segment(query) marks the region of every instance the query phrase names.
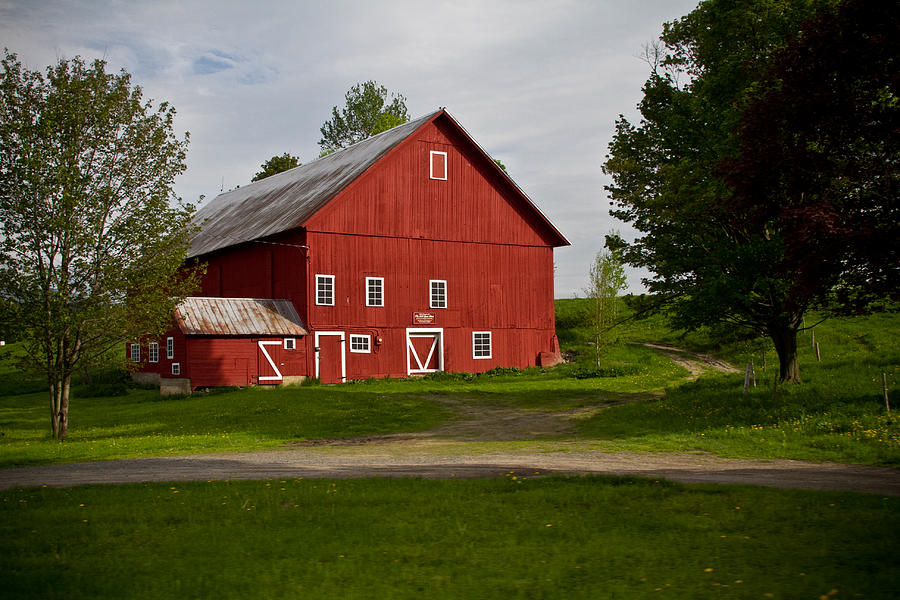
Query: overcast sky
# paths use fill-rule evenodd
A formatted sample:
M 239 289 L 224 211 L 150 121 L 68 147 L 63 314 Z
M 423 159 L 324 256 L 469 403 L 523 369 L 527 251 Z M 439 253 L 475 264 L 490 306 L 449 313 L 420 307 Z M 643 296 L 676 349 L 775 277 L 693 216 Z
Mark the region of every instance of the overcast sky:
M 591 258 L 602 247 L 604 234 L 615 229 L 630 237 L 627 227 L 609 216 L 602 165 L 619 113 L 633 121 L 649 67 L 638 58 L 643 45 L 658 37 L 664 24 L 690 12 L 699 0 L 585 0 L 581 1 L 457 0 L 438 2 L 403 0 L 343 1 L 115 0 L 0 0 L 0 44 L 17 54 L 28 69 L 41 70 L 63 57 L 105 58 L 111 70 L 126 69 L 148 98 L 168 101 L 177 108 L 176 128 L 191 133 L 187 172 L 177 180 L 176 193 L 192 203 L 249 182 L 264 160 L 287 151 L 307 162 L 318 156 L 319 129 L 353 84 L 372 79 L 406 97 L 411 119 L 445 106 L 487 152 L 503 162 L 514 179 L 573 245 L 556 250 L 556 297 L 583 295 Z M 640 273 L 629 272 L 630 290 L 640 291 Z

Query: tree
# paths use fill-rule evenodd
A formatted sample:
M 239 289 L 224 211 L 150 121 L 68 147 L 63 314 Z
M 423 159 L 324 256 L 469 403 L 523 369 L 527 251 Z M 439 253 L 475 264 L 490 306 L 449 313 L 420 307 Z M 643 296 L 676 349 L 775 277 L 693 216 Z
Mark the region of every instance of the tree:
M 322 137 L 319 142 L 322 156 L 351 145 L 409 121 L 405 97 L 399 94 L 392 94 L 388 103 L 388 89 L 371 80 L 354 86 L 345 94 L 345 107 L 339 112 L 336 106 L 332 108 L 332 118 L 324 123 L 320 130 Z
M 299 156 L 293 156 L 286 152 L 279 156 L 274 156 L 262 164 L 260 168 L 261 170 L 255 174 L 251 181 L 255 182 L 275 174 L 297 167 L 301 165 Z
M 771 60 L 760 88 L 743 111 L 738 131 L 739 151 L 720 165 L 720 173 L 734 191 L 728 202 L 735 214 L 744 216 L 744 229 L 770 232 L 783 242 L 780 270 L 793 274 L 788 296 L 794 298 L 811 296 L 843 311 L 861 311 L 874 299 L 900 296 L 900 135 L 900 13 L 889 3 L 847 0 L 835 10 L 823 10 L 811 20 Z
M 597 365 L 600 366 L 603 349 L 607 341 L 606 334 L 614 323 L 618 315 L 618 293 L 626 288 L 626 277 L 621 255 L 618 251 L 611 250 L 597 252 L 589 272 L 589 285 L 585 292 L 591 303 L 590 322 L 595 344 Z
M 634 226 L 642 235 L 630 244 L 616 237 L 607 239 L 608 248 L 621 251 L 627 264 L 647 268 L 654 274 L 644 284 L 665 301 L 676 324 L 688 328 L 725 321 L 771 338 L 779 355 L 781 381 L 799 381 L 796 339 L 804 315 L 814 297 L 794 293 L 793 276 L 783 261 L 785 241 L 765 228 L 741 227 L 754 208 L 729 205 L 730 187 L 716 170 L 723 159 L 738 153 L 739 141 L 736 134 L 742 110 L 763 79 L 769 56 L 785 45 L 802 20 L 831 3 L 822 0 L 707 0 L 679 21 L 665 24 L 662 35 L 665 57 L 652 63 L 655 68 L 643 89 L 640 124 L 633 125 L 620 115 L 604 168 L 614 181 L 607 188 L 613 204 L 610 214 Z
M 43 372 L 49 383 L 52 433 L 60 441 L 67 437 L 71 378 L 78 365 L 121 349 L 126 341 L 164 332 L 176 303 L 197 284 L 197 271 L 179 271 L 185 257 L 193 207 L 173 197 L 172 187 L 175 176 L 183 172 L 188 136 L 179 141 L 173 133 L 174 109 L 164 102 L 154 109 L 126 72 L 107 74 L 103 60 L 87 64 L 79 57 L 60 61 L 43 74 L 23 68 L 15 55 L 5 51 L 0 76 L 0 221 L 2 229 L 0 260 L 0 294 L 10 302 L 7 317 L 15 320 L 23 334 L 27 365 Z

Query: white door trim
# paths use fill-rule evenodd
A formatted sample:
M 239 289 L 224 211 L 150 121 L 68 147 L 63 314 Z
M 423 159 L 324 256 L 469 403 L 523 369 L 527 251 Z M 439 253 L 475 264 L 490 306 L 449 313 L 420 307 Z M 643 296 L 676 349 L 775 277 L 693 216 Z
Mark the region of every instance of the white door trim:
M 406 328 L 406 345 L 407 375 L 438 372 L 444 370 L 443 328 Z M 423 362 L 418 355 L 412 342 L 412 337 L 432 337 L 433 341 L 426 360 Z M 430 363 L 436 349 L 438 353 L 437 359 L 438 363 L 436 369 L 427 369 L 426 366 Z M 415 365 L 411 362 L 410 357 L 411 353 L 415 360 Z
M 315 361 L 315 376 L 318 380 L 320 376 L 320 353 L 319 349 L 321 336 L 340 336 L 341 360 L 341 381 L 346 382 L 346 359 L 345 346 L 346 344 L 345 333 L 341 331 L 320 331 L 314 333 Z
M 283 377 L 282 374 L 269 354 L 265 349 L 265 345 L 275 346 L 279 346 L 283 343 L 280 341 L 268 341 L 258 340 L 258 347 L 276 374 L 275 376 L 258 376 L 258 381 L 283 381 Z

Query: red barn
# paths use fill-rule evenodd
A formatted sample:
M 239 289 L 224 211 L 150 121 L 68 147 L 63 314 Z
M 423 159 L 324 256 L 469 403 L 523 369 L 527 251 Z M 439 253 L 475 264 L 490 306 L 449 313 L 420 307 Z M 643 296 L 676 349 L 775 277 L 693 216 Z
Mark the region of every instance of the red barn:
M 322 158 L 221 195 L 200 210 L 194 219 L 201 229 L 194 235 L 188 258 L 207 263 L 201 296 L 224 301 L 207 307 L 222 314 L 215 327 L 189 332 L 178 326 L 169 337 L 186 346 L 178 376 L 161 359 L 151 371 L 165 378 L 181 378 L 187 388 L 228 384 L 240 380 L 249 383 L 280 383 L 270 368 L 285 365 L 281 377 L 318 377 L 324 384 L 371 377 L 414 375 L 444 370 L 480 372 L 499 366 L 525 367 L 559 360 L 554 321 L 553 248 L 569 243 L 507 175 L 444 109 Z M 240 328 L 240 316 L 223 314 L 229 302 L 239 299 L 278 299 L 282 327 Z M 229 344 L 239 354 L 255 349 L 257 367 L 249 360 L 218 360 Z M 280 348 L 277 361 L 263 350 Z M 184 306 L 196 306 L 198 299 L 190 298 Z M 230 325 L 244 333 L 228 334 Z

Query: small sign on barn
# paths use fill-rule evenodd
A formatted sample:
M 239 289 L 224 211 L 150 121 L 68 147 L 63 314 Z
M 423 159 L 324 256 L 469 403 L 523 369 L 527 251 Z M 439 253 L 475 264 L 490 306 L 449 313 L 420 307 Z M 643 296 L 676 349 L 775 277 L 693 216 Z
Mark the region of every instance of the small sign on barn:
M 432 312 L 413 312 L 413 324 L 417 325 L 421 325 L 434 324 L 436 321 L 436 314 Z

